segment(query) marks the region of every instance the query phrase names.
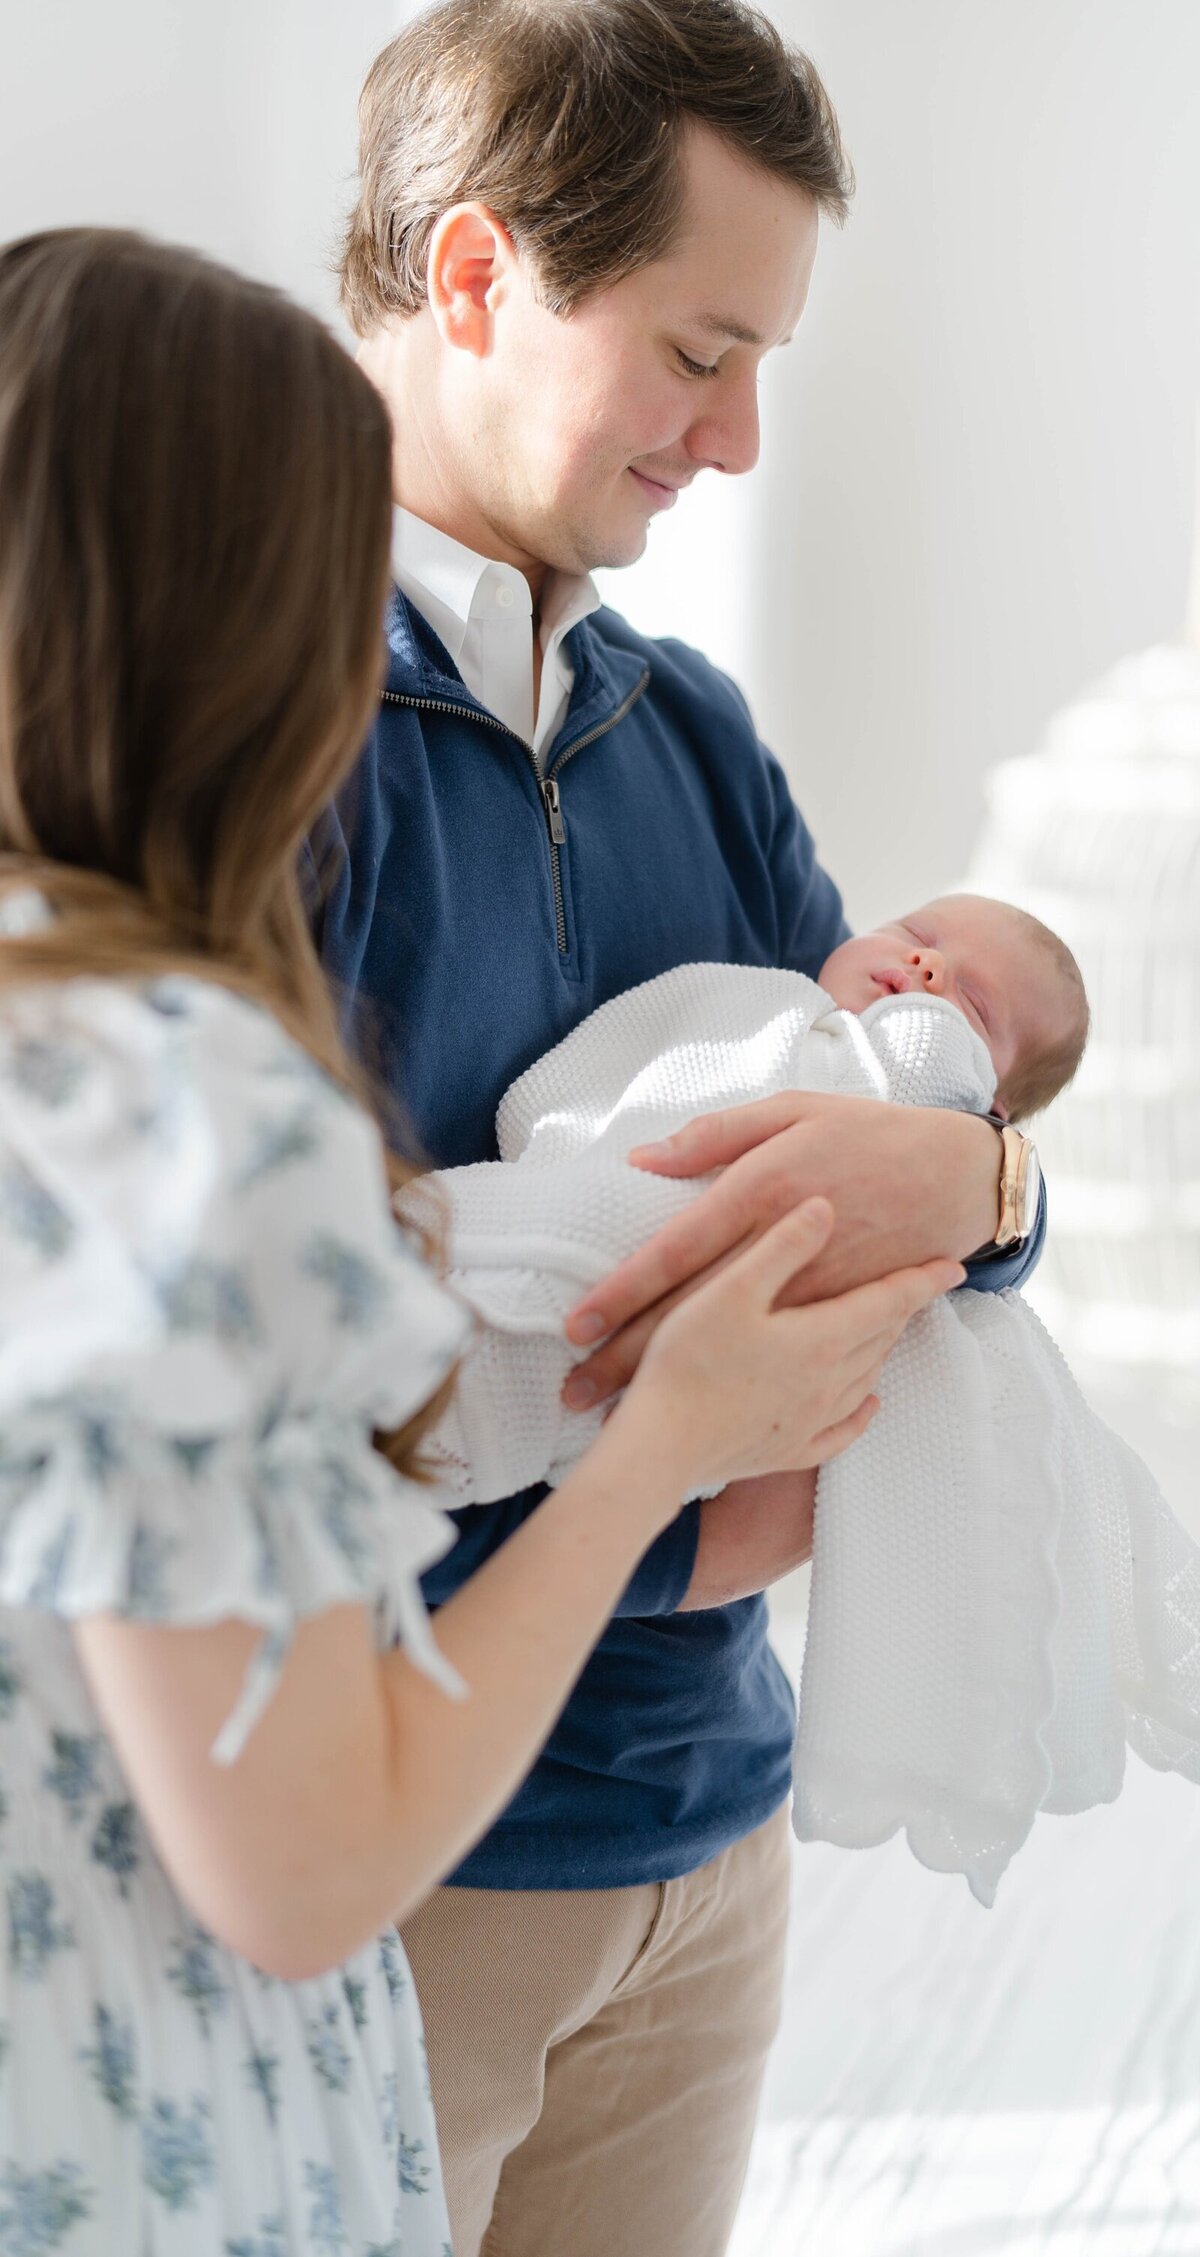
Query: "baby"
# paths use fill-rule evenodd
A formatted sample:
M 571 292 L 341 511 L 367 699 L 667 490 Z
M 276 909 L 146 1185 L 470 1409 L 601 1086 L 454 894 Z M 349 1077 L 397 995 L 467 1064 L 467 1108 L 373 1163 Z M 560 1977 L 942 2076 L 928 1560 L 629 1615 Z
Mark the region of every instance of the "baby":
M 939 997 L 958 1008 L 985 1043 L 997 1078 L 990 1110 L 1015 1123 L 1044 1109 L 1071 1081 L 1082 1058 L 1089 1027 L 1089 1008 L 1079 967 L 1063 941 L 1036 918 L 1008 904 L 965 893 L 936 900 L 876 930 L 843 943 L 822 966 L 819 983 L 839 1008 L 858 1015 L 885 996 L 916 992 Z
M 670 1135 L 697 1114 L 796 1089 L 997 1112 L 1014 1121 L 1043 1108 L 1072 1077 L 1087 1039 L 1088 1009 L 1080 973 L 1068 949 L 1046 926 L 1012 906 L 967 894 L 944 898 L 834 950 L 816 983 L 796 971 L 696 964 L 663 975 L 603 1005 L 515 1083 L 500 1104 L 497 1123 L 502 1160 L 448 1172 L 436 1179 L 450 1201 L 451 1278 L 484 1325 L 436 1441 L 441 1479 L 465 1502 L 488 1502 L 542 1480 L 559 1480 L 593 1437 L 603 1413 L 573 1414 L 560 1403 L 560 1390 L 579 1355 L 561 1329 L 572 1303 L 665 1222 L 688 1206 L 703 1187 L 628 1167 L 632 1148 Z
M 1118 1793 L 1128 1742 L 1153 1764 L 1200 1776 L 1200 1553 L 1174 1521 L 1142 1465 L 1092 1415 L 1049 1339 L 1020 1296 L 961 1290 L 931 1305 L 911 1324 L 882 1371 L 876 1419 L 819 1477 L 808 1632 L 797 1736 L 794 1821 L 802 1837 L 864 1847 L 904 1828 L 915 1854 L 936 1869 L 961 1872 L 984 1904 L 1040 1809 L 1077 1810 Z M 510 1087 L 496 1116 L 501 1160 L 443 1173 L 452 1279 L 479 1321 L 454 1399 L 433 1437 L 452 1502 L 487 1501 L 563 1475 L 587 1445 L 603 1414 L 565 1410 L 561 1390 L 577 1356 L 563 1335 L 564 1318 L 581 1295 L 699 1195 L 701 1186 L 627 1164 L 633 1147 L 666 1137 L 700 1113 L 795 1089 L 1029 1117 L 1070 1081 L 1087 1039 L 1088 1008 L 1077 965 L 1053 932 L 1009 905 L 957 894 L 835 949 L 817 983 L 796 971 L 707 964 L 682 966 L 603 1005 Z

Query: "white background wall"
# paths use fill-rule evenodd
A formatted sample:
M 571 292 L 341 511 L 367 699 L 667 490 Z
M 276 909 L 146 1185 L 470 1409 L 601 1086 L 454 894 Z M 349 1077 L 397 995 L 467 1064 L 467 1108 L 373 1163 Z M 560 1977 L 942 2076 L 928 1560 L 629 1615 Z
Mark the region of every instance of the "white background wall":
M 861 183 L 848 229 L 827 233 L 802 331 L 764 372 L 764 462 L 749 480 L 702 480 L 685 507 L 655 527 L 649 557 L 611 591 L 641 623 L 695 639 L 739 673 L 859 922 L 960 873 L 979 817 L 979 777 L 992 759 L 1031 747 L 1048 713 L 1119 653 L 1173 631 L 1184 607 L 1200 360 L 1200 5 L 1182 0 L 773 0 L 768 12 L 815 56 L 836 100 Z M 330 267 L 354 169 L 354 100 L 367 61 L 410 10 L 403 0 L 118 0 L 6 0 L 0 102 L 0 236 L 77 219 L 132 223 L 213 249 L 332 313 Z
M 396 0 L 162 0 L 3 0 L 0 54 L 0 240 L 38 228 L 81 222 L 136 226 L 204 249 L 278 283 L 324 315 L 335 308 L 331 276 L 339 221 L 352 192 L 356 145 L 355 102 L 367 65 L 404 17 Z
M 767 12 L 814 57 L 834 97 L 859 177 L 859 195 L 844 234 L 826 231 L 806 316 L 794 344 L 765 365 L 761 468 L 720 501 L 696 492 L 654 535 L 654 550 L 625 584 L 628 607 L 686 634 L 702 621 L 742 676 L 767 737 L 784 758 L 856 923 L 931 893 L 961 873 L 980 814 L 980 775 L 995 758 L 1033 749 L 1048 714 L 1121 653 L 1173 633 L 1183 617 L 1192 516 L 1195 415 L 1200 386 L 1200 6 L 1176 0 L 774 0 Z M 743 586 L 723 569 L 732 550 Z

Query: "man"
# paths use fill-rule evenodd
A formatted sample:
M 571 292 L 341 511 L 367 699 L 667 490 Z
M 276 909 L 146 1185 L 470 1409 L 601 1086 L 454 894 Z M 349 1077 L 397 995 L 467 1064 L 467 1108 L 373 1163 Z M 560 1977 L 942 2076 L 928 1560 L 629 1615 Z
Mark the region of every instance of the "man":
M 783 964 L 813 973 L 846 930 L 838 897 L 735 688 L 684 645 L 649 643 L 599 603 L 587 573 L 637 557 L 652 519 L 703 469 L 747 471 L 757 457 L 756 373 L 802 316 L 822 212 L 841 218 L 851 183 L 834 116 L 813 68 L 738 0 L 447 0 L 383 51 L 361 103 L 361 190 L 343 257 L 343 299 L 369 372 L 394 410 L 396 524 L 387 688 L 346 821 L 349 853 L 325 911 L 325 961 L 363 1008 L 376 1061 L 427 1154 L 443 1166 L 492 1157 L 498 1097 L 522 1069 L 609 996 L 687 959 Z M 487 1838 L 404 1931 L 423 2006 L 458 2257 L 715 2257 L 725 2247 L 743 2175 L 765 2054 L 777 2020 L 787 1899 L 792 1701 L 767 1644 L 763 1589 L 807 1554 L 811 1529 L 791 1522 L 765 1484 L 745 1484 L 681 1515 L 643 1560 L 531 1777 Z M 815 1287 L 823 1293 L 940 1252 L 968 1256 L 996 1237 L 1000 1139 L 978 1119 L 798 1098 L 734 1114 L 698 1132 L 671 1165 L 725 1170 L 702 1201 L 577 1312 L 579 1341 L 613 1335 L 572 1383 L 580 1404 L 622 1385 L 666 1299 L 807 1192 L 828 1193 L 838 1222 Z M 437 1604 L 537 1505 L 536 1492 L 462 1515 L 460 1544 L 426 1586 Z M 1029 1262 L 1032 1241 L 984 1274 L 1011 1285 Z

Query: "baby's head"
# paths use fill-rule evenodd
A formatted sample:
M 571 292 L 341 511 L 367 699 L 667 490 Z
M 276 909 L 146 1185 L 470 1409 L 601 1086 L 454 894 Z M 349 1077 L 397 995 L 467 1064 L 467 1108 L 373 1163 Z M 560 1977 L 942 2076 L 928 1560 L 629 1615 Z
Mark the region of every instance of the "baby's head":
M 959 1009 L 985 1042 L 998 1076 L 994 1108 L 1015 1122 L 1042 1110 L 1071 1081 L 1083 1054 L 1089 1027 L 1089 1009 L 1080 971 L 1069 949 L 1046 925 L 1013 905 L 962 893 L 939 899 L 873 932 L 853 938 L 834 951 L 821 970 L 820 984 L 839 1007 L 857 1014 L 885 995 L 909 992 L 937 995 Z

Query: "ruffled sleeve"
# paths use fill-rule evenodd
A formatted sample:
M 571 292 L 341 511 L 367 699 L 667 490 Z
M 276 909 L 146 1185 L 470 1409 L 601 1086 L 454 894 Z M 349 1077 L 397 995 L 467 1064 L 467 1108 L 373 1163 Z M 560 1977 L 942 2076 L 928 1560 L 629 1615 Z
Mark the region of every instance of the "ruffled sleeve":
M 428 1490 L 401 1477 L 371 1446 L 375 1428 L 400 1426 L 440 1385 L 465 1342 L 465 1315 L 413 1254 L 391 1216 L 376 1129 L 262 1010 L 207 982 L 171 978 L 137 988 L 84 979 L 0 999 L 0 1602 L 75 1618 L 101 1611 L 180 1626 L 243 1618 L 263 1631 L 237 1704 L 212 1749 L 216 1760 L 232 1761 L 271 1695 L 297 1622 L 347 1600 L 371 1607 L 381 1643 L 404 1637 L 415 1660 L 450 1691 L 461 1683 L 436 1651 L 417 1578 L 454 1541 L 454 1527 Z

